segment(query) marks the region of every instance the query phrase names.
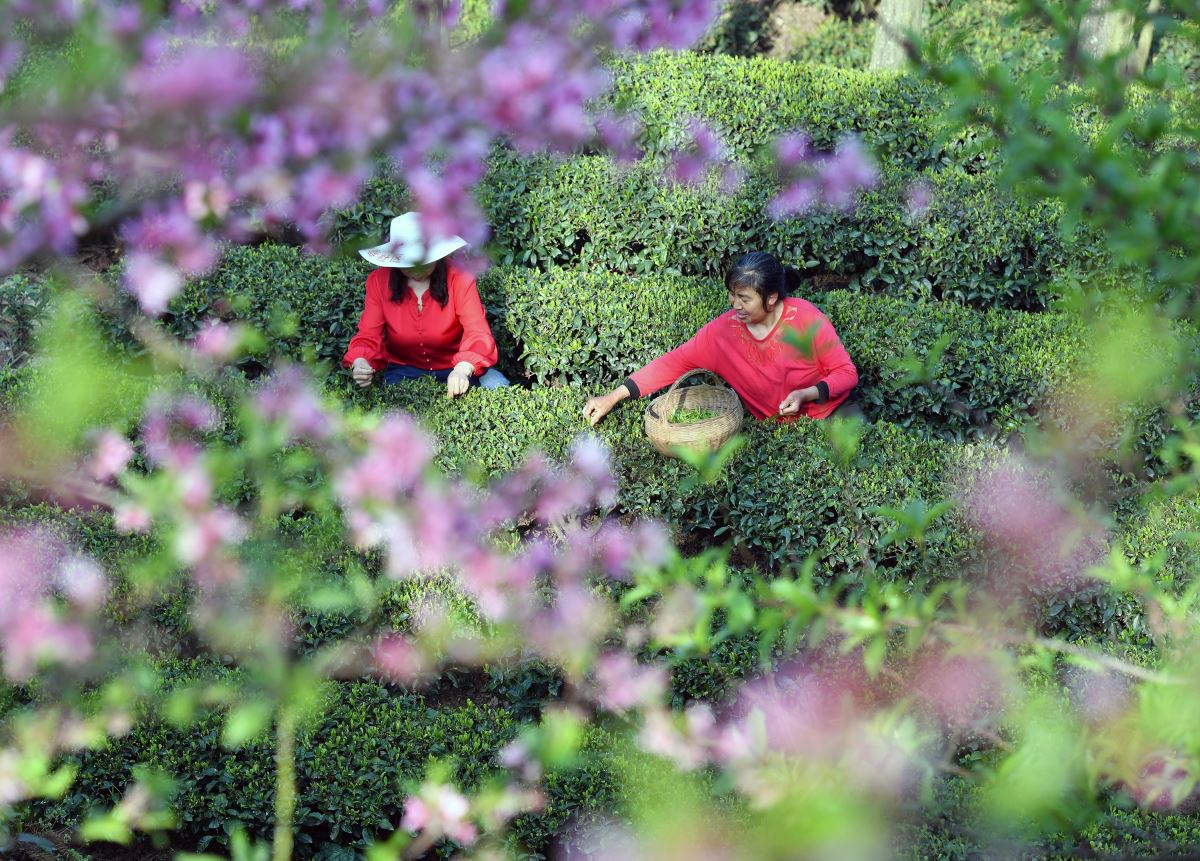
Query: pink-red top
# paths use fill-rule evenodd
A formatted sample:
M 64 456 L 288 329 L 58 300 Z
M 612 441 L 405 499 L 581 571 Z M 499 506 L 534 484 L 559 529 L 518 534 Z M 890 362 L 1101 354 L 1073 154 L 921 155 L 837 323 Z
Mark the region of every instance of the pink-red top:
M 400 302 L 391 302 L 389 282 L 390 268 L 377 268 L 368 277 L 366 284 L 366 299 L 357 330 L 342 361 L 347 368 L 358 358 L 365 358 L 377 372 L 392 364 L 408 365 L 428 370 L 449 370 L 464 361 L 471 363 L 475 375 L 496 364 L 498 352 L 479 297 L 475 277 L 448 262 L 448 301 L 444 308 L 427 293 L 423 296 L 423 307 L 419 310 L 415 295 L 407 288 Z
M 858 381 L 858 373 L 830 321 L 811 303 L 801 298 L 786 298 L 779 321 L 767 336 L 757 340 L 731 310 L 702 327 L 692 339 L 649 363 L 628 378 L 639 390 L 630 394 L 637 396 L 648 395 L 672 383 L 691 369 L 706 368 L 721 376 L 739 395 L 756 419 L 778 415 L 779 406 L 792 391 L 817 386 L 827 400 L 802 403 L 799 415 L 816 419 L 828 417 L 847 397 Z M 782 336 L 789 327 L 805 338 L 812 331 L 812 346 L 807 355 L 784 341 Z

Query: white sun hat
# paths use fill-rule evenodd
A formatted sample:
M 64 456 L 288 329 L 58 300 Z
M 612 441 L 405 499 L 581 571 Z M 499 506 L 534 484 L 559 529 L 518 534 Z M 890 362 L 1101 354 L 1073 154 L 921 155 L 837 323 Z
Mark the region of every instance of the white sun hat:
M 377 246 L 359 251 L 360 255 L 370 263 L 383 267 L 413 267 L 434 263 L 468 244 L 458 235 L 430 241 L 424 237 L 419 213 L 408 212 L 391 220 L 389 241 Z

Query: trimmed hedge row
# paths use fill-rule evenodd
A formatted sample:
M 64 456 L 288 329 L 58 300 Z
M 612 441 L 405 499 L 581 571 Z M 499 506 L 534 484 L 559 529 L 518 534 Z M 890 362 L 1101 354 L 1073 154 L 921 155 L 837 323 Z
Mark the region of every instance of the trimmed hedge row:
M 871 415 L 940 436 L 965 439 L 990 425 L 1010 427 L 1032 413 L 1037 400 L 1065 377 L 1082 353 L 1082 330 L 1065 315 L 973 310 L 956 304 L 868 295 L 838 289 L 809 296 L 833 321 L 860 369 L 863 400 Z M 683 342 L 726 307 L 721 281 L 673 275 L 638 276 L 502 267 L 481 275 L 479 285 L 502 356 L 501 369 L 513 379 L 529 378 L 539 383 L 609 386 L 659 354 Z M 230 247 L 211 274 L 191 282 L 173 303 L 165 323 L 176 336 L 189 337 L 208 317 L 221 316 L 239 318 L 271 334 L 271 356 L 316 359 L 336 368 L 357 324 L 368 266 L 360 261 L 309 256 L 289 246 Z M 910 384 L 896 362 L 910 351 L 922 358 L 941 336 L 951 341 L 929 380 Z
M 714 180 L 697 188 L 664 182 L 662 168 L 651 161 L 621 168 L 602 156 L 583 156 L 563 161 L 548 158 L 518 159 L 501 153 L 493 158 L 488 176 L 476 191 L 494 232 L 490 250 L 494 263 L 542 268 L 557 266 L 602 269 L 624 274 L 670 273 L 720 276 L 735 258 L 749 250 L 766 250 L 854 289 L 914 297 L 944 298 L 975 305 L 1041 311 L 1059 294 L 1055 282 L 1105 262 L 1103 242 L 1082 228 L 1068 241 L 1059 232 L 1060 207 L 1048 201 L 1020 201 L 997 188 L 992 177 L 953 167 L 923 175 L 931 190 L 931 205 L 919 217 L 908 213 L 904 201 L 914 176 L 888 175 L 881 186 L 865 194 L 851 213 L 816 211 L 802 217 L 777 222 L 766 215 L 774 184 L 764 177 L 751 177 L 735 194 L 726 194 Z M 380 241 L 390 212 L 403 211 L 408 192 L 397 183 L 380 177 L 365 186 L 359 204 L 334 215 L 332 235 L 337 242 Z
M 910 178 L 887 173 L 881 186 L 863 195 L 852 213 L 822 211 L 778 222 L 766 216 L 774 185 L 765 177 L 751 177 L 732 196 L 723 192 L 715 178 L 699 188 L 664 183 L 661 168 L 648 161 L 620 169 L 604 156 L 520 161 L 497 155 L 478 193 L 494 231 L 493 261 L 503 265 L 602 269 L 623 274 L 672 273 L 720 277 L 735 258 L 750 250 L 767 251 L 857 289 L 913 297 L 945 298 L 975 305 L 1041 310 L 1055 297 L 1054 282 L 1072 271 L 1088 270 L 1105 257 L 1100 241 L 1081 232 L 1068 242 L 1059 235 L 1059 209 L 1054 203 L 1018 201 L 997 188 L 992 177 L 953 168 L 927 174 L 933 203 L 922 215 L 909 214 L 904 201 Z
M 944 160 L 945 154 L 935 140 L 944 99 L 937 86 L 914 77 L 863 72 L 761 58 L 746 59 L 685 52 L 658 51 L 644 56 L 618 58 L 610 63 L 613 79 L 610 102 L 637 110 L 646 129 L 644 148 L 649 153 L 671 152 L 687 142 L 686 122 L 696 116 L 716 128 L 734 154 L 745 157 L 785 132 L 803 128 L 819 148 L 830 149 L 846 134 L 856 133 L 884 160 L 916 171 Z
M 1084 328 L 1064 313 L 1031 315 L 995 310 L 983 312 L 953 304 L 831 291 L 807 296 L 830 318 L 860 371 L 859 396 L 871 416 L 945 437 L 958 438 L 980 433 L 987 425 L 1013 426 L 1034 412 L 1038 401 L 1064 380 L 1084 355 Z M 636 277 L 559 270 L 495 269 L 486 275 L 490 289 L 506 298 L 505 326 L 521 349 L 521 359 L 529 375 L 538 382 L 610 386 L 655 357 L 681 343 L 728 307 L 723 281 L 665 275 Z M 949 344 L 925 380 L 912 380 L 897 360 L 911 352 L 922 358 L 944 337 Z
M 913 579 L 931 573 L 959 574 L 973 550 L 973 538 L 950 514 L 926 540 L 927 559 L 912 541 L 879 548 L 894 524 L 877 510 L 877 506 L 901 507 L 918 498 L 931 502 L 946 495 L 944 479 L 963 455 L 960 446 L 922 438 L 886 422 L 866 426 L 859 455 L 844 468 L 832 453 L 826 423 L 803 421 L 788 424 L 747 420 L 747 443 L 713 484 L 688 487 L 685 481 L 695 475 L 690 466 L 655 453 L 641 429 L 645 402 L 623 402 L 595 430 L 610 447 L 619 482 L 618 512 L 667 520 L 673 527 L 680 545 L 733 543 L 739 562 L 773 568 L 818 555 L 820 576 L 829 579 L 874 563 L 892 577 Z M 584 394 L 572 388 L 473 390 L 462 400 L 448 401 L 441 386 L 424 381 L 415 384 L 344 392 L 359 405 L 376 409 L 401 407 L 414 413 L 440 439 L 439 463 L 448 470 L 476 469 L 490 477 L 516 467 L 535 447 L 555 459 L 564 458 L 573 440 L 588 429 L 582 414 Z
M 478 786 L 495 768 L 496 751 L 515 737 L 516 726 L 507 711 L 467 704 L 453 708 L 430 708 L 420 696 L 399 694 L 376 682 L 328 683 L 325 710 L 317 722 L 300 733 L 297 752 L 298 798 L 295 831 L 298 856 L 311 857 L 331 844 L 358 848 L 398 827 L 403 813 L 403 782 L 420 780 L 430 759 L 453 760 L 455 781 L 468 790 Z M 75 757 L 80 773 L 64 799 L 35 807 L 35 822 L 50 827 L 76 824 L 93 806 L 114 806 L 132 781 L 132 768 L 139 763 L 178 777 L 178 788 L 172 805 L 178 820 L 177 837 L 203 851 L 213 843 L 224 844 L 233 825 L 240 822 L 258 839 L 270 839 L 274 798 L 274 743 L 264 738 L 232 751 L 221 746 L 223 715 L 210 711 L 194 724 L 178 729 L 153 716 L 138 722 L 127 736 L 112 740 L 105 748 Z M 178 681 L 229 676 L 228 670 L 190 666 Z

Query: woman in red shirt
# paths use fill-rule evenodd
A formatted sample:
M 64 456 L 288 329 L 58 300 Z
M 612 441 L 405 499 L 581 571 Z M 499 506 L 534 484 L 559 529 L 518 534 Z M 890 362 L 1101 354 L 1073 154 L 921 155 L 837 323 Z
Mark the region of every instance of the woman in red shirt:
M 589 399 L 583 411 L 593 426 L 624 398 L 652 394 L 691 370 L 703 368 L 713 371 L 729 383 L 756 418 L 805 416 L 816 419 L 826 418 L 844 405 L 858 381 L 858 372 L 829 320 L 810 302 L 787 295 L 801 283 L 798 270 L 783 267 L 771 254 L 755 251 L 739 258 L 725 276 L 731 309 L 701 328 L 693 338 L 632 374 L 612 392 Z M 811 349 L 802 352 L 784 341 L 783 335 L 789 329 L 806 339 L 811 335 Z
M 392 220 L 389 242 L 359 252 L 366 260 L 379 266 L 367 278 L 365 304 L 357 330 L 342 361 L 360 387 L 370 386 L 376 372 L 382 371 L 385 385 L 429 375 L 446 384 L 449 396 L 460 396 L 473 384 L 492 389 L 509 383 L 493 366 L 497 360 L 497 348 L 480 301 L 474 277 L 449 261 L 448 255 L 467 244 L 458 236 L 425 244 L 418 214 L 411 211 Z

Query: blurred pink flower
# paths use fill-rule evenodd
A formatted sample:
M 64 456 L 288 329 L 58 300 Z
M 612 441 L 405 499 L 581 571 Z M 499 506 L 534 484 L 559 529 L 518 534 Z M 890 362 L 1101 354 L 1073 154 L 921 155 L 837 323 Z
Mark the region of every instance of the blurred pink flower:
M 92 478 L 99 482 L 106 482 L 123 472 L 134 453 L 133 447 L 125 437 L 111 430 L 105 430 L 98 435 L 93 444 L 92 456 L 87 468 Z
M 425 671 L 425 660 L 421 654 L 408 639 L 398 634 L 392 634 L 377 639 L 372 649 L 372 661 L 383 676 L 392 681 L 411 686 Z
M 156 255 L 144 252 L 132 252 L 126 262 L 124 283 L 137 300 L 143 312 L 150 316 L 159 316 L 165 312 L 171 299 L 179 292 L 183 285 L 183 278 L 178 269 L 166 263 Z
M 840 142 L 832 158 L 825 159 L 818 168 L 823 203 L 833 208 L 847 211 L 852 205 L 859 191 L 873 187 L 878 181 L 878 170 L 872 157 L 857 138 L 849 137 Z
M 148 532 L 152 524 L 151 514 L 144 508 L 135 504 L 124 503 L 117 506 L 114 511 L 114 525 L 117 531 L 124 533 L 144 533 Z
M 337 492 L 347 505 L 356 506 L 372 501 L 387 502 L 396 500 L 399 495 L 410 490 L 432 459 L 434 448 L 432 441 L 410 416 L 393 412 L 385 417 L 379 426 L 368 434 L 366 451 L 355 461 L 341 471 L 336 479 Z
M 100 609 L 108 597 L 109 585 L 106 575 L 95 561 L 85 556 L 72 555 L 62 559 L 57 572 L 57 581 L 58 587 L 71 603 L 84 610 L 93 611 Z
M 710 168 L 724 164 L 728 156 L 727 149 L 715 130 L 707 123 L 694 117 L 687 125 L 688 143 L 673 155 L 670 167 L 670 174 L 674 181 L 684 184 L 693 185 L 700 183 Z
M 925 214 L 931 206 L 933 198 L 933 187 L 926 179 L 921 179 L 909 184 L 905 194 L 905 208 L 910 217 L 916 218 Z
M 215 362 L 223 362 L 232 357 L 237 350 L 242 339 L 242 335 L 239 330 L 229 325 L 216 320 L 208 320 L 200 328 L 195 335 L 192 343 L 193 348 L 198 355 Z
M 7 626 L 2 635 L 4 671 L 10 680 L 19 682 L 30 679 L 41 662 L 50 661 L 73 665 L 82 665 L 91 658 L 93 649 L 91 637 L 87 629 L 81 624 L 56 618 L 45 604 L 39 604 L 26 609 Z
M 779 175 L 780 189 L 769 204 L 768 210 L 772 218 L 781 219 L 801 215 L 818 206 L 839 210 L 851 209 L 860 191 L 876 186 L 879 177 L 874 160 L 856 137 L 847 137 L 839 143 L 834 153 L 817 153 L 812 150 L 809 138 L 804 133 L 791 133 L 780 138 L 775 142 L 776 170 Z
M 951 730 L 961 731 L 993 725 L 1000 719 L 1007 694 L 1003 681 L 987 658 L 926 651 L 918 658 L 911 681 L 911 689 L 916 698 L 931 708 L 936 716 Z
M 127 86 L 140 107 L 148 112 L 179 116 L 203 114 L 218 115 L 228 113 L 244 106 L 256 95 L 259 85 L 258 75 L 246 54 L 232 47 L 192 45 L 134 69 L 130 74 Z
M 594 670 L 599 702 L 606 709 L 616 712 L 624 712 L 634 708 L 652 705 L 660 702 L 666 691 L 668 681 L 666 671 L 660 667 L 639 664 L 625 652 L 609 651 L 600 656 L 596 663 Z
M 643 724 L 638 736 L 638 743 L 645 751 L 669 758 L 680 770 L 691 771 L 701 767 L 710 760 L 710 752 L 716 737 L 716 722 L 710 707 L 706 704 L 695 704 L 688 707 L 682 717 L 664 709 L 652 709 L 646 713 Z
M 254 404 L 262 418 L 269 422 L 279 422 L 284 428 L 289 440 L 319 441 L 328 438 L 335 429 L 333 417 L 323 404 L 321 398 L 303 369 L 296 365 L 288 365 L 274 372 L 254 397 Z
M 70 553 L 56 536 L 42 528 L 25 528 L 0 534 L 0 596 L 0 649 L 3 653 L 4 672 L 10 680 L 23 681 L 29 679 L 43 661 L 75 665 L 85 663 L 92 655 L 91 635 L 83 622 L 84 615 L 100 608 L 107 594 L 107 583 L 102 572 L 91 560 Z M 56 590 L 61 591 L 72 604 L 71 618 L 64 617 L 68 611 L 52 598 Z
M 176 556 L 181 563 L 187 566 L 194 566 L 209 559 L 218 549 L 241 541 L 247 533 L 246 525 L 232 512 L 226 509 L 218 508 L 190 516 L 178 526 L 174 547 Z
M 975 476 L 964 501 L 963 509 L 968 522 L 983 535 L 988 546 L 993 552 L 1001 576 L 1040 590 L 1055 590 L 1080 583 L 1086 570 L 1100 561 L 1106 552 L 1107 536 L 1103 527 L 1072 503 L 1070 495 L 1047 469 L 1011 457 Z
M 478 838 L 478 829 L 468 818 L 470 814 L 470 801 L 452 786 L 426 782 L 419 788 L 417 795 L 406 798 L 404 815 L 400 827 L 409 832 L 422 832 L 436 836 L 444 835 L 464 845 L 471 845 Z

